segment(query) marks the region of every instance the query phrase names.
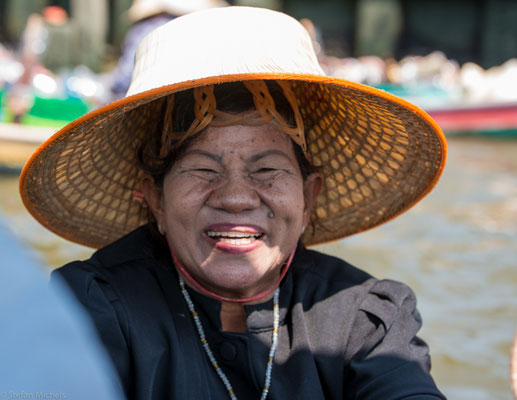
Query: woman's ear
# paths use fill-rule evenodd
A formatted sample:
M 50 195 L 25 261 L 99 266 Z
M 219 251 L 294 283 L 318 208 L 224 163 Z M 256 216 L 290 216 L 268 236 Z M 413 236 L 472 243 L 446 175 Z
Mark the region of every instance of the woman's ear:
M 162 192 L 160 188 L 158 188 L 151 176 L 146 175 L 142 180 L 140 185 L 144 198 L 154 217 L 157 223 L 160 233 L 162 234 L 166 233 L 163 231 L 164 223 L 164 213 L 162 199 Z
M 322 175 L 318 172 L 314 172 L 307 177 L 304 182 L 304 207 L 303 226 L 306 227 L 309 223 L 313 208 L 316 202 L 316 200 L 322 189 L 323 183 Z

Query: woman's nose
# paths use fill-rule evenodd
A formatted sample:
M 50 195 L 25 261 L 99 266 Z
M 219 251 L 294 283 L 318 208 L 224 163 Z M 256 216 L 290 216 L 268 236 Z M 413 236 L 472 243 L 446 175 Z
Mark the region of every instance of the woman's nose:
M 208 199 L 208 205 L 214 208 L 226 211 L 232 213 L 238 213 L 255 209 L 260 205 L 260 198 L 253 184 L 247 175 L 240 172 L 234 172 L 225 175 L 224 179 L 220 180 Z

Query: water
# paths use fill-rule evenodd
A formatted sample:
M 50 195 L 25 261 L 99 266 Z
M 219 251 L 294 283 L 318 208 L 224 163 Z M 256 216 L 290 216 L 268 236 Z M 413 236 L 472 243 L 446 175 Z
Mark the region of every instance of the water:
M 379 277 L 401 280 L 410 285 L 417 294 L 425 325 L 420 334 L 430 345 L 433 364 L 432 373 L 439 386 L 450 399 L 487 400 L 512 400 L 509 381 L 509 357 L 512 338 L 517 324 L 517 141 L 474 138 L 455 138 L 449 140 L 449 159 L 442 180 L 432 193 L 407 213 L 386 225 L 335 243 L 317 247 L 323 251 L 339 256 Z M 32 219 L 24 209 L 18 197 L 16 176 L 0 176 L 0 212 L 13 231 L 49 269 L 59 266 L 72 259 L 89 257 L 91 250 L 65 241 L 48 232 Z M 4 256 L 10 252 L 0 244 L 0 250 Z

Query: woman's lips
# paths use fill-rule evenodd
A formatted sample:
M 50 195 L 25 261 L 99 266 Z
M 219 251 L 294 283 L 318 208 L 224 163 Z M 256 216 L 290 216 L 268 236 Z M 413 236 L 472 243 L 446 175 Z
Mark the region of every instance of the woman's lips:
M 253 250 L 263 243 L 262 239 L 264 236 L 264 230 L 257 226 L 253 225 L 216 224 L 210 226 L 208 230 L 205 233 L 209 241 L 213 244 L 216 249 L 235 254 L 248 252 Z

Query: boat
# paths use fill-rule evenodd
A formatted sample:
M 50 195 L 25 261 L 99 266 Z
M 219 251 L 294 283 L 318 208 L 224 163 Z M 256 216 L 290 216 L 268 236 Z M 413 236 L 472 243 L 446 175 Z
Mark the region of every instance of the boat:
M 57 129 L 49 127 L 42 127 L 10 123 L 0 123 L 0 172 L 20 172 L 26 162 L 38 147 L 52 135 Z
M 487 104 L 461 105 L 451 105 L 441 108 L 428 108 L 426 110 L 447 135 L 480 135 L 508 137 L 513 136 L 517 136 L 517 102 L 511 102 L 509 103 Z
M 499 101 L 473 102 L 453 91 L 447 91 L 428 84 L 411 85 L 407 86 L 391 84 L 378 85 L 379 89 L 384 90 L 417 105 L 429 114 L 438 124 L 446 135 L 483 135 L 495 137 L 517 137 L 517 100 Z

